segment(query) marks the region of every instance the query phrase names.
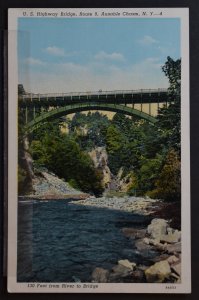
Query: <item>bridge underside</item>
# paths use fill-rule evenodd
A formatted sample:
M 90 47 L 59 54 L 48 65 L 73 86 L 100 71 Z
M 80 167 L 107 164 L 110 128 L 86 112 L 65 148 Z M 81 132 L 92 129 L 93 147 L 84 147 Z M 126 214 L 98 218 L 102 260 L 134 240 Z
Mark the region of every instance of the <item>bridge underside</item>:
M 146 113 L 130 107 L 123 105 L 118 104 L 102 103 L 97 103 L 99 104 L 89 102 L 85 103 L 69 105 L 66 106 L 53 109 L 46 112 L 42 112 L 42 114 L 36 117 L 31 121 L 26 124 L 26 128 L 27 132 L 31 132 L 35 130 L 37 128 L 44 122 L 50 121 L 67 115 L 73 113 L 84 111 L 94 110 L 98 110 L 116 112 L 131 116 L 135 116 L 139 118 L 143 119 L 151 123 L 155 123 L 157 120 L 156 118 Z

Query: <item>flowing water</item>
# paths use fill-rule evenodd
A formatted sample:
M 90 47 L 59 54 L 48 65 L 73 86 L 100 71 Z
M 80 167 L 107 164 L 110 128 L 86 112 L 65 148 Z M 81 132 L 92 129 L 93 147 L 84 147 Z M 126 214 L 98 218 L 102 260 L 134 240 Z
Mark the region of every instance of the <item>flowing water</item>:
M 19 282 L 73 282 L 79 280 L 83 282 L 90 282 L 92 272 L 96 267 L 100 267 L 109 269 L 117 263 L 121 259 L 127 259 L 137 263 L 142 262 L 143 258 L 133 245 L 133 243 L 122 234 L 121 227 L 133 227 L 138 226 L 142 227 L 146 217 L 135 215 L 117 210 L 82 206 L 74 204 L 70 204 L 67 200 L 33 201 L 20 201 L 18 208 L 18 251 L 17 278 Z M 156 254 L 152 253 L 149 255 L 153 256 Z

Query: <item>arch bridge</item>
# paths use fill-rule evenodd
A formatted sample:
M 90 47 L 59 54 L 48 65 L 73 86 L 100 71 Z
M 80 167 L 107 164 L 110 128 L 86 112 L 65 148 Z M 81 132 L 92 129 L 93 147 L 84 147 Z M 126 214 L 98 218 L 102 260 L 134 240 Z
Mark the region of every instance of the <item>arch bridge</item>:
M 26 130 L 30 132 L 39 126 L 43 122 L 52 120 L 75 112 L 95 110 L 118 112 L 131 116 L 135 116 L 147 120 L 147 121 L 155 124 L 156 120 L 152 107 L 156 106 L 156 115 L 160 105 L 168 105 L 168 89 L 141 89 L 139 90 L 128 90 L 106 91 L 89 92 L 67 93 L 58 93 L 42 94 L 24 93 L 23 95 L 19 95 L 19 109 L 25 118 Z

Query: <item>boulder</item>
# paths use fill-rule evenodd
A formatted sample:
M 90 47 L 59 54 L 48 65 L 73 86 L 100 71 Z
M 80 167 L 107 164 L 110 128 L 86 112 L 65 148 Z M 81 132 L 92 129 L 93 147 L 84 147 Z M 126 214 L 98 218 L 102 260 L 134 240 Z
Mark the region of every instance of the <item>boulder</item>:
M 141 229 L 129 228 L 124 228 L 123 227 L 122 232 L 126 237 L 133 239 L 140 239 L 145 237 L 146 231 L 145 229 Z
M 130 269 L 131 270 L 133 270 L 136 265 L 136 263 L 130 262 L 130 261 L 126 259 L 127 260 L 119 260 L 118 263 L 120 265 Z
M 166 235 L 167 233 L 167 228 L 169 227 L 167 221 L 163 219 L 159 219 L 155 218 L 156 219 L 153 219 L 150 225 L 148 225 L 147 229 L 147 233 L 149 234 L 152 239 L 156 239 L 156 240 L 160 241 L 161 237 Z
M 167 244 L 157 243 L 155 246 L 158 251 L 163 251 L 164 253 L 167 249 Z
M 116 274 L 122 275 L 126 276 L 125 275 L 129 274 L 132 270 L 127 267 L 117 264 L 119 265 L 117 265 L 112 268 L 112 272 Z
M 112 180 L 111 177 L 111 172 L 108 165 L 108 155 L 105 147 L 97 147 L 90 152 L 88 152 L 88 153 L 93 161 L 95 168 L 101 171 L 102 175 L 102 183 L 104 187 L 109 189 Z
M 125 277 L 126 278 L 129 277 L 133 271 L 130 269 L 122 265 L 117 265 L 112 268 L 112 271 L 109 276 L 109 282 L 123 282 Z
M 143 262 L 149 259 L 149 260 L 153 257 L 157 255 L 158 255 L 158 251 L 156 251 L 157 249 L 153 245 L 147 244 L 144 243 L 143 240 L 140 240 L 136 241 L 135 245 L 137 249 L 136 253 L 142 257 L 143 258 Z
M 149 267 L 144 265 L 139 265 L 138 268 L 139 270 L 144 271 Z
M 172 231 L 174 232 L 170 232 L 166 235 L 162 235 L 160 238 L 160 241 L 163 242 L 164 242 L 172 244 L 176 243 L 181 241 L 181 232 L 177 230 Z
M 158 246 L 160 244 L 159 240 L 155 239 L 148 239 L 148 241 L 147 241 L 149 245 Z
M 166 249 L 166 244 L 163 244 L 158 241 L 159 240 L 153 239 L 145 238 L 144 237 L 143 242 L 147 245 L 155 246 L 158 251 L 165 251 Z
M 171 273 L 170 277 L 175 279 L 175 281 L 179 279 L 180 277 L 174 273 Z
M 181 263 L 179 263 L 181 262 L 177 263 L 171 266 L 172 271 L 173 271 L 179 276 L 181 276 Z
M 147 245 L 151 244 L 150 243 L 150 239 L 145 237 L 143 240 L 143 242 Z
M 150 259 L 151 262 L 156 263 L 164 260 L 168 260 L 168 254 L 164 253 L 162 254 L 161 254 L 155 257 Z
M 169 244 L 167 245 L 165 250 L 170 254 L 174 254 L 181 253 L 181 242 L 180 242 L 173 244 Z
M 167 229 L 167 234 L 173 234 L 174 230 L 173 228 L 169 227 Z
M 95 268 L 91 276 L 92 280 L 92 282 L 103 283 L 104 283 L 108 282 L 109 272 L 108 270 L 102 268 L 96 267 L 98 268 Z
M 172 265 L 180 261 L 180 259 L 174 255 L 170 256 L 169 256 L 167 260 L 170 265 Z
M 145 257 L 148 257 L 150 253 L 150 252 L 153 248 L 153 246 L 147 244 L 141 239 L 140 239 L 135 242 L 135 246 L 140 253 Z
M 167 260 L 165 260 L 156 263 L 147 269 L 145 270 L 145 274 L 147 282 L 150 283 L 161 283 L 170 276 L 171 272 L 170 266 Z
M 144 271 L 140 269 L 136 269 L 138 270 L 133 271 L 132 275 L 131 273 L 132 282 L 136 283 L 140 283 L 145 282 L 145 278 Z

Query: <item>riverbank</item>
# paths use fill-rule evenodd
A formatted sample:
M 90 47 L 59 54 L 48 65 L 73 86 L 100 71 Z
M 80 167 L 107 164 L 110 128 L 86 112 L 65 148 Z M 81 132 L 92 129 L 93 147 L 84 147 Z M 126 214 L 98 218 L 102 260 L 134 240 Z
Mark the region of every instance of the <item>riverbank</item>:
M 24 239 L 24 230 L 30 226 L 30 233 L 25 237 L 26 243 L 32 245 L 32 237 L 35 241 L 35 252 L 39 257 L 36 273 L 32 274 L 34 280 L 38 281 L 40 277 L 53 280 L 52 269 L 60 270 L 60 280 L 71 282 L 77 280 L 84 282 L 114 283 L 118 282 L 129 283 L 157 282 L 179 283 L 181 279 L 181 232 L 171 225 L 171 219 L 163 219 L 163 210 L 159 216 L 161 204 L 165 211 L 165 203 L 157 200 L 131 197 L 120 198 L 89 198 L 82 200 L 61 199 L 64 201 L 53 199 L 46 201 L 38 198 L 34 207 L 27 205 L 19 205 L 20 218 L 19 239 L 19 246 Z M 21 245 L 21 267 L 19 273 L 20 280 L 24 280 L 24 270 L 26 266 L 23 255 L 27 251 Z M 56 266 L 49 267 L 52 252 L 55 256 Z M 34 223 L 31 221 L 34 213 Z M 44 249 L 36 253 L 39 248 Z M 44 262 L 41 269 L 40 262 Z M 44 248 L 47 242 L 48 248 Z M 68 272 L 64 273 L 67 268 Z
M 71 201 L 70 203 L 79 205 L 95 207 L 102 208 L 107 208 L 116 210 L 120 210 L 128 212 L 145 216 L 151 216 L 151 218 L 160 218 L 168 220 L 171 226 L 179 230 L 181 229 L 181 211 L 180 202 L 167 203 L 161 200 L 141 197 L 137 197 L 124 195 L 123 197 L 104 197 L 96 198 L 91 196 L 85 199 L 81 199 L 78 201 Z
M 55 174 L 44 169 L 45 170 L 36 170 L 34 176 L 32 180 L 32 192 L 28 194 L 19 196 L 19 199 L 23 201 L 24 200 L 34 199 L 35 200 L 58 200 L 71 199 L 76 200 L 85 199 L 89 197 L 90 195 L 74 188 L 68 183 L 56 176 Z
M 138 197 L 126 196 L 122 196 L 124 197 L 99 197 L 101 198 L 90 197 L 86 199 L 77 201 L 71 201 L 71 203 L 79 205 L 87 206 L 91 206 L 99 208 L 107 208 L 116 210 L 120 210 L 128 212 L 137 214 L 148 215 L 154 212 L 155 212 L 158 207 L 157 205 L 161 201 L 148 198 Z
M 181 283 L 181 232 L 176 227 L 180 228 L 179 219 L 176 213 L 179 209 L 179 204 L 175 203 L 164 203 L 163 201 L 146 198 L 125 196 L 121 198 L 119 197 L 105 198 L 107 197 L 95 198 L 89 198 L 84 200 L 74 201 L 70 201 L 71 204 L 99 208 L 105 208 L 124 211 L 132 214 L 132 222 L 130 226 L 121 228 L 123 235 L 132 242 L 132 248 L 136 248 L 137 254 L 144 258 L 143 260 L 143 264 L 137 264 L 133 261 L 129 261 L 128 259 L 119 260 L 117 265 L 116 265 L 110 269 L 104 269 L 100 267 L 95 268 L 91 276 L 93 282 L 139 282 L 160 283 L 164 282 L 171 283 Z M 133 215 L 140 215 L 145 216 L 147 219 L 140 224 L 135 224 Z M 156 252 L 155 257 L 147 259 L 152 252 Z M 147 227 L 146 224 L 149 220 L 150 216 L 150 223 Z M 173 229 L 172 224 L 177 225 Z
M 127 256 L 123 256 L 113 267 L 105 269 L 100 266 L 95 266 L 90 274 L 90 281 L 95 282 L 134 282 L 138 283 L 145 282 L 158 282 L 179 283 L 181 279 L 181 260 L 180 203 L 166 203 L 160 200 L 156 200 L 148 198 L 128 196 L 124 194 L 122 196 L 105 196 L 97 198 L 88 194 L 82 192 L 75 189 L 54 174 L 44 170 L 37 173 L 33 181 L 33 192 L 28 195 L 20 196 L 18 201 L 35 200 L 41 201 L 50 200 L 63 200 L 63 206 L 66 200 L 67 205 L 76 206 L 78 210 L 81 207 L 91 208 L 90 215 L 92 219 L 97 217 L 92 215 L 92 208 L 101 210 L 102 209 L 111 211 L 117 213 L 121 212 L 129 214 L 127 223 L 124 217 L 114 220 L 121 233 L 128 242 L 130 242 L 131 248 L 135 253 L 136 260 L 131 259 Z M 54 215 L 56 212 L 56 204 L 52 204 L 55 208 Z M 64 205 L 63 210 L 67 209 Z M 123 241 L 120 246 L 123 247 Z M 46 212 L 46 209 L 41 216 Z

